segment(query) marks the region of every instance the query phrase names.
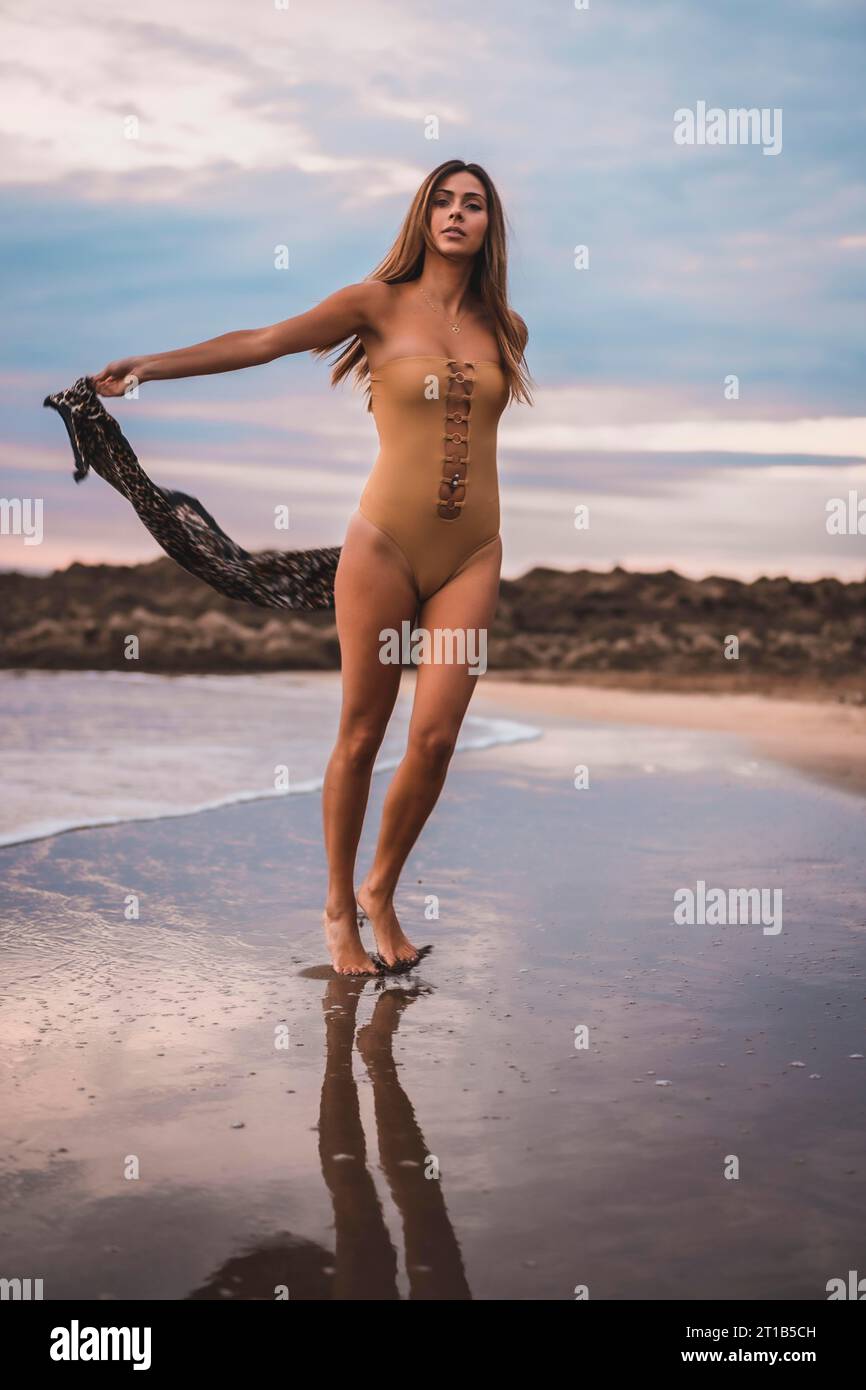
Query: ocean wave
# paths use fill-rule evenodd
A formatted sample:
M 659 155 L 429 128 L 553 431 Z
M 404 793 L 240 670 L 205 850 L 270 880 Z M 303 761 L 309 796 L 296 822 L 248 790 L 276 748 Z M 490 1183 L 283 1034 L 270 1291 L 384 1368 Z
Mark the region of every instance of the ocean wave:
M 321 791 L 337 724 L 340 696 L 339 677 L 331 673 L 295 673 L 242 676 L 162 676 L 145 673 L 82 672 L 10 674 L 0 677 L 5 690 L 7 799 L 0 831 L 0 848 L 40 840 L 77 830 L 195 815 L 235 805 Z M 535 726 L 506 719 L 467 715 L 455 749 L 460 753 L 540 738 L 542 731 Z M 408 728 L 409 703 L 401 700 L 396 708 L 387 743 L 376 762 L 375 775 L 397 767 L 404 749 L 393 746 Z M 298 776 L 289 774 L 287 788 L 255 783 L 263 767 L 271 776 L 276 761 L 299 768 Z M 245 705 L 255 695 L 255 716 L 251 717 Z M 125 699 L 118 700 L 118 686 L 125 688 Z

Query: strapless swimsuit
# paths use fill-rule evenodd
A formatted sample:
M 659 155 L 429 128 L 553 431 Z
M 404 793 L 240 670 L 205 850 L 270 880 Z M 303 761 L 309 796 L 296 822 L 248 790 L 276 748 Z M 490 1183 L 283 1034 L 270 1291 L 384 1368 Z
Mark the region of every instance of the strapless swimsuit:
M 371 401 L 382 447 L 361 498 L 361 512 L 400 547 L 410 564 L 420 596 L 425 597 L 443 584 L 474 551 L 498 536 L 499 512 L 496 462 L 496 427 L 509 395 L 501 367 L 489 361 L 461 362 L 441 357 L 397 357 L 371 373 Z M 196 497 L 155 484 L 146 473 L 116 420 L 103 406 L 90 377 L 82 377 L 66 388 L 45 397 L 43 404 L 58 411 L 66 427 L 75 460 L 75 481 L 82 482 L 91 468 L 128 500 L 153 537 L 174 561 L 227 597 L 265 607 L 310 610 L 334 607 L 334 579 L 341 551 L 339 546 L 301 551 L 266 551 L 251 554 L 226 534 Z
M 362 514 L 396 543 L 409 564 L 420 600 L 426 599 L 458 571 L 471 555 L 498 537 L 500 520 L 496 450 L 497 425 L 508 399 L 508 387 L 500 364 L 483 360 L 466 361 L 430 355 L 397 357 L 370 372 L 372 410 L 380 441 L 380 451 L 358 504 Z

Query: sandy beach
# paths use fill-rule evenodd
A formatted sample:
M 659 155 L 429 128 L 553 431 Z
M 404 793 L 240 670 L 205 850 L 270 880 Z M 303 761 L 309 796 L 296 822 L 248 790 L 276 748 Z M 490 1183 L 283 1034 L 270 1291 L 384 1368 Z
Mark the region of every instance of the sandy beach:
M 783 687 L 768 694 L 705 690 L 653 690 L 643 678 L 628 688 L 606 683 L 584 684 L 571 681 L 556 683 L 501 678 L 493 673 L 477 690 L 472 706 L 479 712 L 506 701 L 515 715 L 573 720 L 601 720 L 616 723 L 709 731 L 740 736 L 761 756 L 781 761 L 820 781 L 827 781 L 861 795 L 866 795 L 866 706 L 848 702 L 841 692 L 810 685 L 802 695 Z
M 748 721 L 724 702 L 483 682 L 474 709 L 538 725 L 539 737 L 457 754 L 440 805 L 410 860 L 399 904 L 412 939 L 435 948 L 411 978 L 364 984 L 332 977 L 319 934 L 324 868 L 316 794 L 232 805 L 194 815 L 81 830 L 0 850 L 4 884 L 2 1250 L 10 1269 L 45 1279 L 45 1298 L 272 1299 L 283 1285 L 294 1299 L 572 1299 L 579 1284 L 595 1299 L 824 1299 L 827 1280 L 859 1266 L 865 1232 L 863 946 L 866 923 L 862 798 L 799 771 L 789 746 L 821 735 L 819 713 L 750 703 Z M 785 925 L 773 936 L 756 924 L 677 926 L 673 891 L 697 882 L 782 888 Z M 360 862 L 367 864 L 387 777 L 376 776 Z M 862 741 L 861 710 L 832 709 L 847 721 Z M 771 754 L 774 713 L 787 751 Z M 574 765 L 589 768 L 589 787 L 575 789 Z

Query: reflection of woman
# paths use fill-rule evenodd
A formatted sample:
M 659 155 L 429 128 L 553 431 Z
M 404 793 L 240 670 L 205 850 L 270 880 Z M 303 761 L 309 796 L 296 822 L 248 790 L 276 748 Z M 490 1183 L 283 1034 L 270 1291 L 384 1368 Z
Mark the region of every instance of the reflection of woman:
M 121 395 L 132 377 L 143 382 L 236 370 L 309 349 L 321 355 L 345 344 L 331 375 L 334 384 L 354 369 L 359 382 L 369 373 L 371 405 L 379 434 L 381 450 L 347 532 L 333 586 L 342 662 L 343 700 L 338 737 L 327 768 L 323 796 L 324 828 L 330 874 L 323 926 L 336 972 L 374 974 L 379 968 L 365 951 L 358 932 L 357 903 L 372 924 L 380 960 L 391 969 L 409 968 L 419 958 L 396 917 L 392 899 L 404 864 L 440 793 L 476 677 L 466 662 L 423 663 L 418 669 L 407 750 L 387 793 L 374 861 L 356 896 L 354 869 L 374 761 L 398 694 L 401 666 L 382 662 L 380 632 L 414 620 L 424 630 L 486 630 L 495 614 L 501 561 L 496 454 L 497 421 L 509 399 L 530 401 L 525 368 L 526 323 L 507 304 L 505 227 L 500 198 L 483 168 L 454 159 L 439 166 L 421 183 L 393 248 L 369 279 L 336 292 L 309 311 L 263 329 L 229 333 L 186 349 L 112 362 L 93 379 L 101 396 Z
M 366 985 L 331 978 L 322 1001 L 326 1038 L 326 1066 L 321 1089 L 317 1130 L 320 1162 L 333 1207 L 334 1251 L 286 1230 L 230 1256 L 188 1297 L 193 1300 L 230 1299 L 274 1299 L 285 1291 L 292 1300 L 400 1300 L 397 1255 L 369 1164 L 357 1082 L 351 1065 L 355 1045 L 364 1062 L 372 1088 L 379 1163 L 401 1222 L 409 1300 L 467 1300 L 471 1298 L 460 1245 L 449 1218 L 437 1156 L 432 1155 L 400 1078 L 393 1046 L 403 1012 L 430 987 L 415 983 L 409 990 L 395 985 L 380 990 L 369 1022 L 356 1033 L 358 1007 Z

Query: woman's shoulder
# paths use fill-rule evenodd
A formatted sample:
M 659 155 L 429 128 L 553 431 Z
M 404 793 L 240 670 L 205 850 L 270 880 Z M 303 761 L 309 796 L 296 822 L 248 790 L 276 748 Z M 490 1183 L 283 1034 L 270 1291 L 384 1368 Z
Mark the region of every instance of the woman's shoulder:
M 393 284 L 377 279 L 367 279 L 352 287 L 364 296 L 368 303 L 378 306 L 385 306 L 396 301 L 403 286 L 399 284 Z
M 373 279 L 360 282 L 351 288 L 358 294 L 357 302 L 362 312 L 364 324 L 368 331 L 375 333 L 381 332 L 388 319 L 398 308 L 401 286 Z

